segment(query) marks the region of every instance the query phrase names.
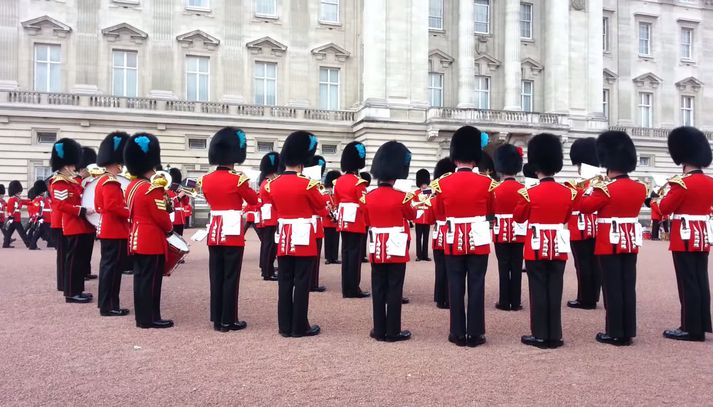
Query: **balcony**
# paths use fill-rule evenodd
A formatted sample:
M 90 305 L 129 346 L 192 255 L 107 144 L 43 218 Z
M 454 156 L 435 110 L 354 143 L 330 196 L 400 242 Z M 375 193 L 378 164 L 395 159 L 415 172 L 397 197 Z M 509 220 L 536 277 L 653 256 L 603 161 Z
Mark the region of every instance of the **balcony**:
M 514 111 L 474 109 L 466 108 L 429 108 L 427 114 L 427 121 L 431 123 L 435 122 L 456 123 L 459 125 L 466 124 L 489 124 L 503 126 L 513 126 L 539 128 L 560 128 L 565 129 L 569 127 L 569 122 L 568 115 L 560 114 Z
M 656 128 L 628 127 L 615 126 L 611 126 L 609 130 L 618 131 L 622 131 L 628 133 L 631 137 L 648 138 L 657 138 L 667 140 L 669 133 L 674 129 Z M 713 141 L 713 131 L 703 131 L 709 141 Z

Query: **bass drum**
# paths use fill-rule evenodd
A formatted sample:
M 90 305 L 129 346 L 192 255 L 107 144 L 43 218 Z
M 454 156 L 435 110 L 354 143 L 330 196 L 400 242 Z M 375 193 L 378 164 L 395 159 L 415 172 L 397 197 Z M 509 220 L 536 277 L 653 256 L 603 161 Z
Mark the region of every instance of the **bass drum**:
M 173 232 L 167 239 L 168 244 L 168 248 L 165 260 L 164 271 L 164 276 L 170 276 L 180 263 L 180 262 L 189 252 L 189 245 L 181 236 Z
M 96 212 L 95 203 L 95 193 L 100 177 L 95 177 L 88 182 L 85 186 L 82 196 L 81 206 L 88 209 L 91 209 L 93 213 L 86 216 L 87 221 L 95 227 L 99 227 L 101 219 L 101 215 Z M 125 191 L 131 181 L 127 178 L 121 175 L 116 177 L 119 182 L 120 182 L 122 190 Z

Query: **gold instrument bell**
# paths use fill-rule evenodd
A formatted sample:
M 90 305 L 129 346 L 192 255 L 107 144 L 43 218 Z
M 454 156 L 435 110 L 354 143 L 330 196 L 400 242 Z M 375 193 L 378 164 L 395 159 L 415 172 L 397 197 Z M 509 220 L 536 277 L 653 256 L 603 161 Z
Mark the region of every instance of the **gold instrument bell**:
M 171 186 L 172 182 L 172 177 L 168 172 L 164 171 L 158 171 L 153 175 L 151 176 L 150 181 L 152 185 L 164 188 L 166 191 Z

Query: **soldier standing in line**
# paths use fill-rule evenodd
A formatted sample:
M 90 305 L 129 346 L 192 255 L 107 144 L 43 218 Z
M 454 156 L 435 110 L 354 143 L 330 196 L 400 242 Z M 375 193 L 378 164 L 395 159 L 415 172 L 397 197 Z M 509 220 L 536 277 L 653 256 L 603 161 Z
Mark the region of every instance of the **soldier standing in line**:
M 430 199 L 431 191 L 429 185 L 431 181 L 429 171 L 425 169 L 419 169 L 416 174 L 416 183 L 419 189 L 416 191 L 414 199 L 419 204 L 416 210 L 417 216 L 415 220 L 416 244 L 416 252 L 417 256 L 416 261 L 432 261 L 428 256 L 428 249 L 430 233 L 430 226 L 434 223 L 433 214 L 431 208 L 432 204 Z
M 261 237 L 260 256 L 260 261 L 261 275 L 265 281 L 277 281 L 277 275 L 274 264 L 276 259 L 277 251 L 277 246 L 275 242 L 275 235 L 278 223 L 277 222 L 278 215 L 273 210 L 272 204 L 266 200 L 267 193 L 265 188 L 269 181 L 273 179 L 277 176 L 280 165 L 280 155 L 275 152 L 271 152 L 264 155 L 261 160 L 260 167 L 259 209 L 261 221 L 259 229 Z
M 431 197 L 432 211 L 435 222 L 434 231 L 432 237 L 432 246 L 434 258 L 435 273 L 434 294 L 434 300 L 438 308 L 443 309 L 449 309 L 450 305 L 448 287 L 448 277 L 446 269 L 445 257 L 444 253 L 445 239 L 447 231 L 446 218 L 438 194 L 434 194 L 432 190 Z M 452 174 L 456 168 L 450 158 L 443 158 L 437 162 L 433 174 L 435 180 Z
M 327 172 L 325 178 L 323 196 L 329 212 L 327 217 L 324 218 L 324 231 L 325 235 L 324 242 L 325 265 L 336 264 L 342 264 L 339 260 L 339 234 L 337 230 L 338 224 L 336 216 L 336 205 L 333 192 L 334 182 L 340 175 L 339 171 L 334 170 Z

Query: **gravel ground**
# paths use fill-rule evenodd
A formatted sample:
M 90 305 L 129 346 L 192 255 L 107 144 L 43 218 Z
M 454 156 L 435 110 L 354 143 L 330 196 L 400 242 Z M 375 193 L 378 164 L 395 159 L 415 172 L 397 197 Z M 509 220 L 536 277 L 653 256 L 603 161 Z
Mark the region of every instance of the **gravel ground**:
M 166 330 L 143 330 L 135 328 L 133 315 L 122 318 L 101 318 L 95 305 L 67 304 L 54 289 L 54 252 L 50 250 L 0 249 L 0 272 L 4 279 L 0 291 L 0 365 L 4 366 L 0 379 L 0 406 L 94 404 L 113 405 L 347 405 L 511 405 L 516 404 L 585 405 L 620 404 L 631 405 L 661 405 L 665 403 L 709 405 L 713 404 L 713 340 L 703 343 L 681 343 L 662 339 L 662 330 L 678 325 L 679 306 L 671 259 L 664 242 L 648 242 L 639 258 L 638 310 L 639 334 L 633 347 L 619 348 L 598 344 L 593 337 L 604 325 L 604 311 L 563 310 L 565 347 L 557 350 L 540 350 L 519 344 L 520 335 L 529 333 L 528 310 L 517 312 L 496 311 L 497 277 L 494 253 L 491 257 L 486 286 L 487 345 L 474 349 L 457 347 L 447 342 L 449 311 L 437 309 L 432 301 L 433 263 L 413 263 L 408 266 L 405 290 L 412 302 L 403 309 L 403 328 L 413 330 L 413 340 L 394 344 L 376 342 L 367 337 L 371 326 L 371 300 L 340 298 L 339 266 L 322 266 L 322 281 L 329 291 L 311 295 L 310 321 L 321 325 L 323 334 L 312 338 L 288 339 L 278 336 L 276 322 L 276 283 L 261 280 L 257 263 L 257 239 L 251 231 L 243 267 L 240 297 L 240 317 L 248 322 L 248 330 L 228 333 L 214 332 L 208 318 L 207 249 L 203 243 L 194 244 L 186 265 L 164 281 L 162 316 L 174 319 L 177 327 Z M 570 260 L 565 277 L 565 301 L 576 295 L 576 277 Z M 123 277 L 122 304 L 133 310 L 131 278 Z M 369 266 L 364 265 L 362 289 L 369 289 Z M 96 280 L 87 283 L 88 291 L 96 294 Z M 99 257 L 97 247 L 92 263 L 96 273 Z M 524 301 L 527 305 L 527 283 L 523 283 Z

